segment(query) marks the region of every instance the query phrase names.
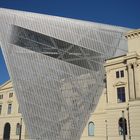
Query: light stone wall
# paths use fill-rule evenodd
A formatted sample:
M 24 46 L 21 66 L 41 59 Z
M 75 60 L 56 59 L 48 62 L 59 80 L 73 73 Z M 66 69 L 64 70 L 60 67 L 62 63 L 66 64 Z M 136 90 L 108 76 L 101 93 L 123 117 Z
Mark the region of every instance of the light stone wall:
M 129 52 L 133 52 L 140 53 L 140 29 L 136 30 L 133 30 L 128 32 L 125 36 L 128 40 L 128 50 Z
M 126 137 L 126 140 L 140 140 L 140 30 L 135 30 L 126 34 L 125 36 L 128 41 L 128 53 L 125 55 L 107 60 L 105 64 L 106 76 L 107 85 L 106 92 L 103 92 L 95 112 L 92 113 L 90 118 L 84 130 L 81 140 L 123 140 L 123 136 L 119 135 L 118 126 L 118 121 L 122 116 L 122 111 L 124 111 L 124 117 L 126 118 L 127 122 L 127 131 L 128 133 Z M 117 87 L 121 87 L 122 86 L 126 87 L 125 88 L 126 102 L 120 103 L 118 103 L 117 98 Z M 92 121 L 95 125 L 95 131 L 94 136 L 88 136 L 88 123 Z M 116 71 L 121 71 L 119 70 L 124 70 L 124 77 L 118 78 L 116 78 Z
M 107 85 L 107 88 L 105 88 L 100 99 L 95 111 L 91 114 L 90 118 L 86 125 L 82 135 L 81 140 L 121 140 L 124 138 L 123 137 L 119 135 L 118 128 L 118 121 L 121 116 L 122 118 L 122 111 L 124 111 L 124 117 L 126 118 L 127 122 L 127 129 L 128 135 L 126 136 L 126 140 L 140 140 L 140 54 L 139 56 L 140 48 L 140 41 L 139 43 L 140 38 L 138 37 L 133 36 L 132 41 L 130 36 L 130 32 L 125 36 L 128 40 L 129 51 L 126 55 L 119 57 L 107 60 L 105 65 Z M 17 100 L 15 95 L 11 98 L 9 98 L 9 93 L 12 92 L 14 93 L 13 89 L 12 84 L 9 80 L 8 82 L 1 86 L 0 89 L 0 94 L 4 95 L 3 99 L 0 99 L 0 104 L 4 105 L 3 106 L 2 114 L 0 116 L 0 139 L 2 139 L 3 135 L 3 131 L 5 123 L 8 122 L 11 124 L 11 139 L 16 140 L 19 136 L 16 135 L 16 124 L 20 122 L 20 118 L 22 117 L 20 113 L 18 113 L 18 105 Z M 117 100 L 117 95 L 116 88 L 122 86 L 126 87 L 125 88 L 126 96 L 126 102 L 122 103 L 118 103 Z M 95 129 L 94 136 L 88 136 L 88 123 L 92 121 L 95 125 Z M 10 101 L 13 105 L 12 109 L 13 107 L 12 113 L 11 115 L 7 115 L 7 106 Z M 124 77 L 120 78 L 116 78 L 116 71 L 120 70 L 124 70 Z M 22 131 L 22 139 L 26 139 L 27 136 L 24 123 L 23 122 Z M 127 35 L 129 35 L 129 40 L 127 36 Z M 138 32 L 139 34 L 139 29 Z
M 17 123 L 21 123 L 21 120 L 22 116 L 20 112 L 19 114 L 19 107 L 16 97 L 14 93 L 13 88 L 11 81 L 7 81 L 6 83 L 1 86 L 0 87 L 0 95 L 3 95 L 3 99 L 0 99 L 0 103 L 2 106 L 2 111 L 0 115 L 0 140 L 4 139 L 3 138 L 4 131 L 4 127 L 6 123 L 10 123 L 11 128 L 10 133 L 10 140 L 17 140 L 19 139 L 19 135 L 16 135 L 16 127 Z M 24 122 L 22 120 L 22 130 L 21 139 L 25 140 L 27 136 L 26 135 Z M 7 114 L 8 106 L 9 103 L 13 104 L 12 105 L 12 110 L 11 114 Z M 13 97 L 10 97 L 9 99 L 9 93 L 13 93 Z

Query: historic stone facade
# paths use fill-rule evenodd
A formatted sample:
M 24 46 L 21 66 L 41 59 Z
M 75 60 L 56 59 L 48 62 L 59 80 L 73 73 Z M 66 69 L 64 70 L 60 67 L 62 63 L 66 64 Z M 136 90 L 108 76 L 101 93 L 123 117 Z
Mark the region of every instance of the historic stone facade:
M 13 89 L 13 85 L 12 85 L 11 81 L 7 81 L 7 82 L 0 86 L 0 140 L 7 140 L 10 136 L 10 140 L 19 140 L 20 134 L 20 129 L 21 131 L 21 139 L 24 140 L 27 138 L 27 133 L 25 129 L 24 121 L 22 120 L 22 116 L 20 112 L 19 106 L 17 101 L 16 96 Z M 21 125 L 22 123 L 22 127 L 20 127 Z
M 104 66 L 105 66 L 106 74 L 106 90 L 105 88 L 96 109 L 91 116 L 89 120 L 81 138 L 81 140 L 119 140 L 125 138 L 128 140 L 139 140 L 140 138 L 140 83 L 140 30 L 135 30 L 127 33 L 125 36 L 128 41 L 128 53 L 125 55 L 107 60 Z M 125 118 L 126 121 L 123 121 L 126 123 L 125 130 L 124 130 L 126 134 L 123 138 L 123 129 L 122 118 Z M 93 124 L 95 125 L 91 125 L 91 122 L 95 123 Z

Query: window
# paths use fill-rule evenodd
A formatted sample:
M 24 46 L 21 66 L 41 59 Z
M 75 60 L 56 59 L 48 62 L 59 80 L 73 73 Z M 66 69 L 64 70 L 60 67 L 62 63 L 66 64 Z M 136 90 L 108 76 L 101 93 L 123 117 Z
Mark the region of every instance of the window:
M 2 105 L 0 105 L 0 116 L 2 112 Z
M 16 128 L 16 135 L 20 135 L 20 123 L 17 123 Z
M 120 72 L 120 76 L 123 77 L 124 77 L 124 70 L 121 70 Z
M 94 136 L 94 132 L 95 126 L 93 122 L 89 122 L 88 127 L 88 136 Z
M 42 34 L 28 29 L 23 28 L 15 25 L 11 27 L 14 29 L 12 30 L 13 38 L 10 43 L 16 45 L 20 46 L 20 47 L 24 48 L 37 52 L 41 53 L 50 57 L 57 58 L 77 66 L 79 66 L 87 69 L 93 69 L 96 71 L 98 71 L 101 67 L 102 66 L 98 63 L 96 61 L 97 58 L 95 58 L 91 57 L 95 55 L 97 56 L 101 56 L 101 53 L 90 50 L 86 48 L 63 41 L 59 39 Z M 74 52 L 76 52 L 79 56 L 83 56 L 84 58 L 83 52 L 85 52 L 85 54 L 88 54 L 88 58 L 93 58 L 91 59 L 95 61 L 90 62 L 91 64 L 95 66 L 92 68 L 91 67 L 89 63 L 88 63 L 86 59 L 77 59 L 77 57 Z M 64 52 L 63 57 L 63 59 L 60 58 L 62 57 L 58 57 L 59 55 L 59 50 L 63 51 Z M 69 46 L 73 46 L 72 50 L 71 50 L 68 52 L 65 51 L 70 48 L 69 47 Z M 73 61 L 67 61 L 67 59 L 73 59 Z M 54 45 L 57 44 L 57 47 Z M 82 53 L 81 51 L 82 50 Z
M 3 94 L 1 94 L 0 97 L 0 99 L 3 99 Z
M 7 114 L 11 114 L 12 106 L 12 104 L 8 104 L 8 110 Z
M 9 98 L 13 97 L 13 93 L 9 93 Z
M 119 71 L 117 71 L 116 74 L 116 78 L 119 78 Z
M 120 118 L 118 123 L 119 127 L 119 135 L 123 135 L 123 134 L 127 135 L 127 122 L 125 118 Z
M 117 97 L 118 103 L 125 102 L 125 87 L 121 87 L 117 88 Z
M 122 71 L 116 71 L 116 78 L 124 77 L 124 70 L 120 70 Z

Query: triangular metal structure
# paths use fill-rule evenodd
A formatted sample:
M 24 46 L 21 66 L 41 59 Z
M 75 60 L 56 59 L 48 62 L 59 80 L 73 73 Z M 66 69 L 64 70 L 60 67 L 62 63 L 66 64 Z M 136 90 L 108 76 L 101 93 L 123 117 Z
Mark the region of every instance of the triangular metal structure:
M 91 112 L 93 112 L 98 102 L 100 96 L 104 87 L 103 78 L 104 80 L 104 69 L 103 65 L 105 60 L 111 57 L 120 55 L 127 52 L 127 42 L 123 37 L 123 33 L 127 32 L 129 29 L 121 27 L 83 21 L 59 17 L 12 10 L 4 9 L 0 9 L 0 39 L 2 50 L 14 88 L 28 132 L 31 139 L 44 140 L 79 140 L 83 130 Z

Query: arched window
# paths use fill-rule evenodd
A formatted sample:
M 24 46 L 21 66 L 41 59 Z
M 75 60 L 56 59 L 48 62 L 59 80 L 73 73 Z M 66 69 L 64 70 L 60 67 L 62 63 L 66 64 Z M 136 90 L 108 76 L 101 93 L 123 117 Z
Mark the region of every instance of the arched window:
M 19 135 L 20 133 L 20 125 L 21 124 L 17 123 L 16 128 L 16 135 Z
M 10 123 L 6 123 L 4 127 L 3 140 L 10 140 L 10 132 L 11 128 Z
M 94 132 L 95 126 L 93 122 L 89 122 L 88 127 L 88 136 L 94 136 Z
M 123 135 L 123 134 L 127 135 L 127 123 L 126 119 L 121 117 L 119 120 L 118 124 L 119 126 L 119 135 Z

